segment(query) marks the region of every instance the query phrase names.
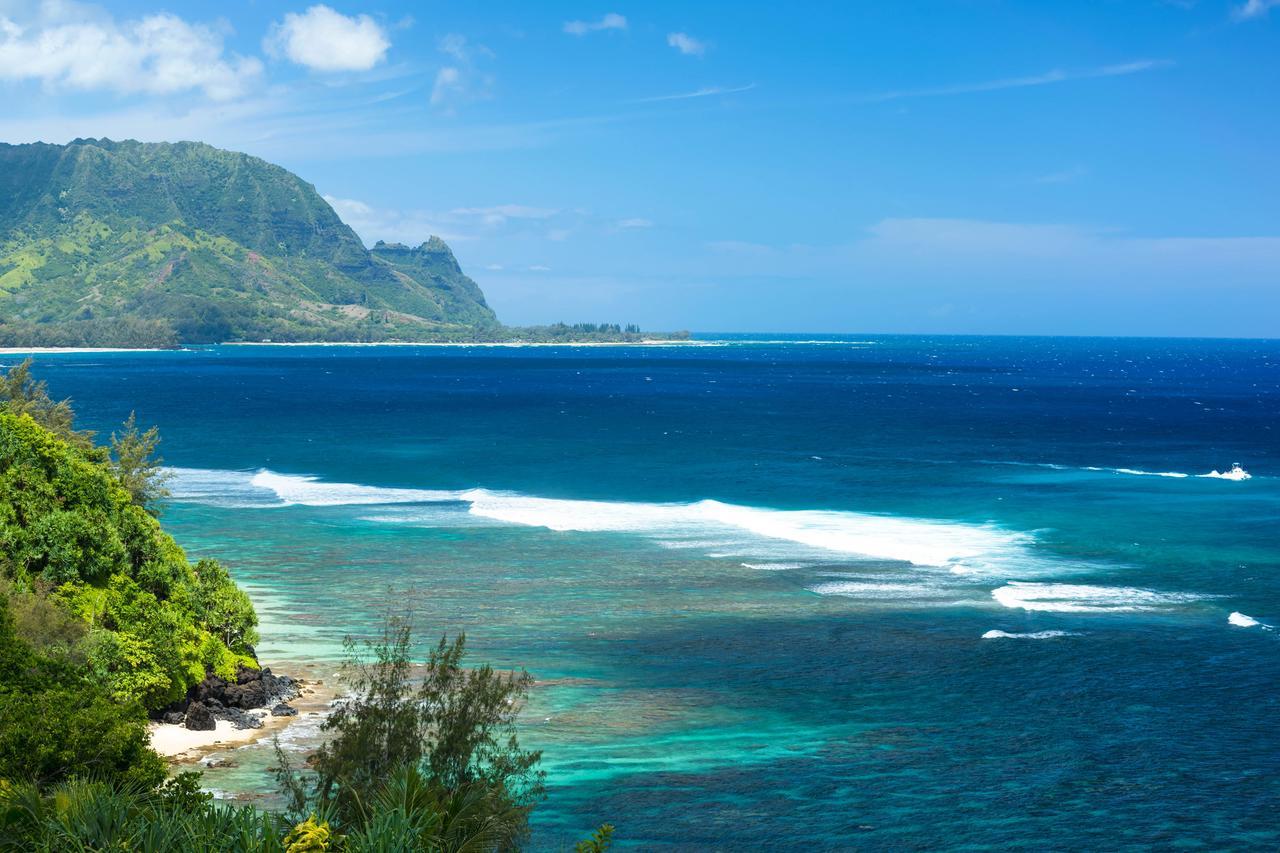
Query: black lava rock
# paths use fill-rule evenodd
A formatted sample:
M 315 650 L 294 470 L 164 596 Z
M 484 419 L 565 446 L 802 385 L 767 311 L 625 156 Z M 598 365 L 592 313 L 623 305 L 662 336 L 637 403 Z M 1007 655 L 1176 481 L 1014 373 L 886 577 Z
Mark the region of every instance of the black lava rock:
M 216 722 L 211 710 L 201 702 L 192 702 L 188 707 L 185 717 L 185 727 L 190 730 L 204 731 L 216 729 Z
M 283 702 L 282 702 L 271 708 L 271 716 L 296 716 L 298 713 L 297 709 Z

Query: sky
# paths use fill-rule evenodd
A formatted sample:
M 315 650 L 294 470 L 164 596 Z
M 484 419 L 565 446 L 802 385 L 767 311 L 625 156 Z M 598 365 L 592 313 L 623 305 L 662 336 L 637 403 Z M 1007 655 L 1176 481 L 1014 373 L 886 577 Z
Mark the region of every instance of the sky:
M 1280 337 L 1280 0 L 956 0 L 952 2 L 444 2 L 118 2 L 100 5 L 49 0 L 0 0 L 0 141 L 15 143 L 94 137 L 203 141 L 277 162 L 313 184 L 363 239 L 420 243 L 433 233 L 443 237 L 507 323 L 602 321 L 701 331 L 1142 335 Z

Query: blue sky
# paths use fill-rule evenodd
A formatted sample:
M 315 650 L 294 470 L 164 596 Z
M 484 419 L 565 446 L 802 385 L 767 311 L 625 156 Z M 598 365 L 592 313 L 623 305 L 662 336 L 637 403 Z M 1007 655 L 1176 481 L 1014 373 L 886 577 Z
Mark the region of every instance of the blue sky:
M 190 3 L 122 2 L 103 5 L 0 0 L 0 141 L 65 141 L 78 136 L 203 141 L 265 157 L 311 180 L 367 242 L 444 237 L 508 323 L 609 319 L 658 329 L 1280 336 L 1280 3 L 1275 0 L 1113 0 L 1109 2 L 571 3 Z

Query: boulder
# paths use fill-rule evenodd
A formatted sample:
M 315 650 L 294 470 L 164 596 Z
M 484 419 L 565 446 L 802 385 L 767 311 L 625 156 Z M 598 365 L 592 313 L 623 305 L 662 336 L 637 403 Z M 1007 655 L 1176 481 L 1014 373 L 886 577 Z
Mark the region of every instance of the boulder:
M 185 712 L 174 710 L 172 711 L 168 711 L 162 714 L 161 721 L 167 724 L 183 724 L 185 717 Z
M 239 729 L 255 729 L 263 727 L 263 721 L 261 717 L 255 714 L 252 714 L 238 708 L 227 708 L 218 715 L 218 719 L 225 719 L 231 722 L 234 728 Z
M 212 712 L 207 706 L 200 702 L 192 702 L 188 707 L 185 717 L 185 727 L 190 730 L 205 731 L 216 729 L 216 722 Z
M 226 706 L 244 709 L 260 708 L 265 706 L 267 701 L 267 691 L 264 682 L 260 679 L 255 679 L 242 684 L 227 685 L 223 691 L 223 701 Z
M 271 708 L 271 716 L 296 716 L 298 713 L 297 709 L 283 702 L 280 702 Z

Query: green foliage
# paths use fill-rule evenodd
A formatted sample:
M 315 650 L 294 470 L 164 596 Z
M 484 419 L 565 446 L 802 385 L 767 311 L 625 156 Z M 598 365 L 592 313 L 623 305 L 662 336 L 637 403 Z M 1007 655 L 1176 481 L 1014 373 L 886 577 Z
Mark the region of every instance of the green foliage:
M 247 807 L 215 805 L 208 798 L 194 795 L 191 783 L 167 784 L 156 789 L 140 784 L 72 780 L 45 791 L 28 784 L 0 785 L 0 850 L 45 852 L 118 850 L 139 853 L 284 853 L 283 837 L 289 828 L 279 816 Z
M 170 495 L 166 485 L 170 475 L 162 468 L 163 460 L 155 453 L 159 443 L 158 429 L 154 426 L 145 431 L 139 431 L 136 421 L 136 414 L 131 412 L 120 433 L 113 433 L 110 440 L 110 450 L 116 477 L 130 494 L 135 502 L 154 515 L 158 512 L 159 503 Z
M 208 808 L 213 802 L 213 795 L 200 787 L 201 773 L 193 771 L 183 771 L 167 779 L 155 790 L 165 804 L 179 810 L 193 813 Z
M 138 784 L 75 780 L 44 790 L 28 784 L 0 784 L 0 850 L 51 851 L 127 850 L 142 853 L 305 853 L 322 850 L 337 853 L 477 853 L 512 849 L 507 815 L 495 810 L 488 791 L 476 786 L 449 793 L 432 786 L 414 768 L 403 768 L 375 790 L 369 802 L 370 820 L 352 830 L 339 832 L 329 817 L 319 811 L 293 823 L 274 813 L 241 806 L 214 803 L 198 790 L 198 774 L 185 773 L 154 790 Z
M 368 251 L 312 186 L 285 170 L 249 156 L 196 143 L 158 144 L 78 139 L 66 145 L 0 145 L 0 336 L 0 345 L 167 345 L 235 340 L 424 340 L 497 324 L 476 284 L 462 274 L 447 247 L 437 239 L 404 253 Z
M 40 653 L 18 635 L 7 597 L 0 599 L 0 779 L 24 781 L 43 787 L 69 777 L 92 776 L 152 787 L 164 778 L 165 764 L 150 748 L 142 706 L 137 701 L 122 701 L 97 685 L 83 667 L 70 660 Z
M 240 650 L 248 648 L 257 643 L 258 635 L 256 629 L 257 619 L 248 595 L 233 582 L 224 567 L 215 560 L 206 559 L 198 561 L 194 568 L 197 580 L 195 603 L 201 626 L 213 636 L 220 640 L 226 648 Z
M 7 600 L 16 636 L 41 655 L 63 658 L 78 665 L 86 664 L 89 625 L 44 595 L 19 590 L 9 581 L 0 576 L 0 599 Z
M 281 751 L 281 780 L 299 816 L 314 807 L 336 819 L 349 839 L 402 837 L 405 833 L 422 838 L 453 838 L 459 845 L 478 844 L 480 849 L 513 849 L 528 832 L 528 815 L 543 793 L 543 773 L 537 769 L 541 753 L 520 749 L 514 725 L 532 680 L 526 672 L 499 674 L 487 666 L 464 670 L 465 639 L 443 640 L 432 651 L 416 684 L 410 659 L 411 633 L 406 621 L 392 619 L 377 640 L 362 644 L 348 639 L 345 674 L 351 693 L 337 704 L 323 728 L 333 736 L 312 758 L 311 790 L 291 769 Z M 437 849 L 376 846 L 371 849 Z
M 346 673 L 352 694 L 338 704 L 323 728 L 335 734 L 312 761 L 318 775 L 317 790 L 321 802 L 332 802 L 343 816 L 351 817 L 357 801 L 399 767 L 418 766 L 430 784 L 457 791 L 476 783 L 501 791 L 518 807 L 528 809 L 541 797 L 543 774 L 536 769 L 541 753 L 520 749 L 514 723 L 532 682 L 527 672 L 500 674 L 487 665 L 464 670 L 465 636 L 460 636 L 450 643 L 443 637 L 426 662 L 421 682 L 416 688 L 410 677 L 410 626 L 402 620 L 390 620 L 380 638 L 362 647 L 349 640 Z
M 589 838 L 579 842 L 575 847 L 575 853 L 605 853 L 612 845 L 615 829 L 612 824 L 604 823 Z
M 46 609 L 57 606 L 93 628 L 76 646 L 110 695 L 155 709 L 180 698 L 209 671 L 231 675 L 238 660 L 252 660 L 256 618 L 249 600 L 219 564 L 208 560 L 192 566 L 181 549 L 161 528 L 147 508 L 158 496 L 154 432 L 139 433 L 132 418 L 113 439 L 114 460 L 97 448 L 71 443 L 71 411 L 65 403 L 52 403 L 25 363 L 0 380 L 0 388 L 11 389 L 0 412 L 0 574 L 24 593 L 49 597 Z M 54 433 L 36 420 L 36 414 L 60 430 Z
M 93 432 L 78 431 L 73 428 L 74 413 L 69 399 L 54 402 L 48 393 L 46 383 L 35 379 L 31 372 L 33 360 L 28 358 L 0 377 L 0 410 L 15 415 L 28 414 L 37 423 L 63 440 L 84 451 L 92 450 Z

